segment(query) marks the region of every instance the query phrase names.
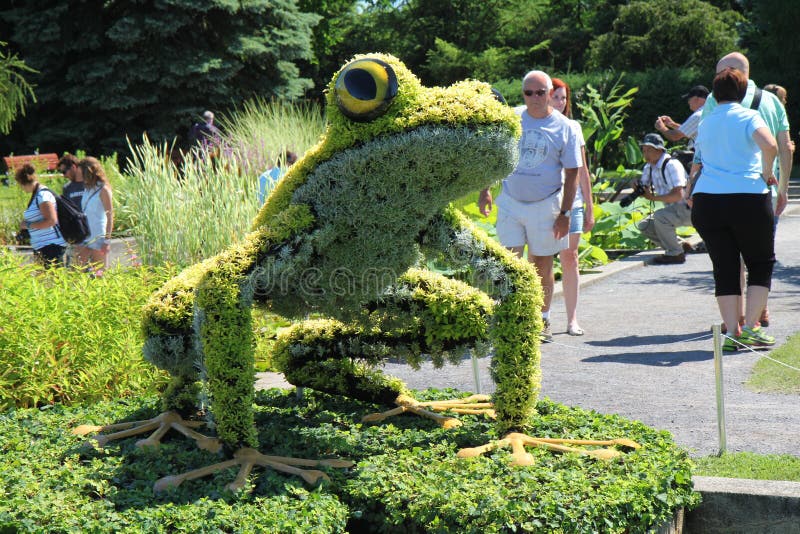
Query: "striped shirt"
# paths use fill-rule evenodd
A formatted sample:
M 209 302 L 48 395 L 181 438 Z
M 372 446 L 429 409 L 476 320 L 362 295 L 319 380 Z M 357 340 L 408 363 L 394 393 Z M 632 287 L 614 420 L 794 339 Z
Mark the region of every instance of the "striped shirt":
M 24 221 L 31 224 L 43 221 L 44 217 L 40 209 L 40 204 L 47 202 L 51 203 L 55 211 L 56 207 L 56 200 L 54 195 L 50 190 L 40 187 L 38 187 L 35 197 L 23 214 Z M 66 243 L 56 225 L 43 229 L 39 229 L 29 228 L 31 246 L 34 250 L 38 250 L 48 245 L 54 244 L 66 247 Z
M 678 130 L 691 140 L 688 145 L 690 149 L 693 147 L 693 143 L 696 138 L 699 124 L 700 124 L 702 117 L 702 105 L 685 120 L 680 126 Z

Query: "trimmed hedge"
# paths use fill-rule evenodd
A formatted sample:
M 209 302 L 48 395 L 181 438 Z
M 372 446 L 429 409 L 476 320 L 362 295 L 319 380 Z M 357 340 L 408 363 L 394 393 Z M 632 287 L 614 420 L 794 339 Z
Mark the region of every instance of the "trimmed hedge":
M 429 421 L 410 416 L 393 417 L 383 425 L 362 425 L 361 416 L 382 407 L 306 390 L 301 399 L 292 391 L 257 391 L 253 408 L 263 453 L 313 458 L 342 457 L 358 462 L 350 471 L 324 467 L 332 482 L 308 489 L 301 479 L 258 468 L 249 476 L 247 489 L 235 494 L 221 489 L 237 475 L 235 467 L 154 495 L 151 487 L 158 478 L 221 461 L 222 457 L 197 449 L 190 440 L 171 432 L 158 451 L 134 448 L 135 438 L 110 443 L 103 451 L 85 448 L 67 429 L 89 421 L 99 424 L 152 417 L 160 410 L 156 398 L 101 403 L 90 407 L 56 407 L 10 411 L 0 416 L 0 531 L 41 532 L 385 532 L 642 532 L 669 519 L 677 508 L 695 506 L 700 500 L 690 481 L 691 463 L 685 451 L 678 448 L 668 434 L 622 418 L 563 406 L 541 399 L 536 407 L 540 414 L 529 421 L 533 436 L 592 438 L 632 437 L 644 447 L 607 462 L 570 454 L 560 455 L 537 449 L 530 450 L 538 462 L 531 467 L 512 467 L 508 451 L 499 450 L 482 457 L 462 460 L 455 457 L 457 448 L 477 445 L 498 438 L 492 422 L 481 417 L 459 416 L 465 425 L 446 431 Z M 416 392 L 420 400 L 442 399 L 465 395 L 457 391 Z

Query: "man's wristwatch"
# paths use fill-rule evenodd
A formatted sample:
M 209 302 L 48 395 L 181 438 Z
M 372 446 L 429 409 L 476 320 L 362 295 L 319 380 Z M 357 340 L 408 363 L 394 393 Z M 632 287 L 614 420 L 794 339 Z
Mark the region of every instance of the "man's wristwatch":
M 560 215 L 569 217 L 570 213 L 570 210 L 563 210 L 563 209 L 559 211 L 559 213 Z

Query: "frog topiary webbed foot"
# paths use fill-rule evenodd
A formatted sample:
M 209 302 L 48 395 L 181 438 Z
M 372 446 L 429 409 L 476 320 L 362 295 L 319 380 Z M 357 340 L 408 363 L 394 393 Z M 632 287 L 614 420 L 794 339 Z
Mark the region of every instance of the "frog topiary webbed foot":
M 191 421 L 183 419 L 179 414 L 173 411 L 169 411 L 147 420 L 119 423 L 105 426 L 87 425 L 80 425 L 72 430 L 73 434 L 83 436 L 93 433 L 102 432 L 111 432 L 113 433 L 93 436 L 86 440 L 88 444 L 101 448 L 111 441 L 154 431 L 149 437 L 136 442 L 136 447 L 158 447 L 163 437 L 169 430 L 173 429 L 194 440 L 200 449 L 215 453 L 221 449 L 222 445 L 218 439 L 201 434 L 193 429 L 206 424 L 201 421 Z
M 637 442 L 626 438 L 603 440 L 564 439 L 554 438 L 538 438 L 514 432 L 508 434 L 502 439 L 482 446 L 471 448 L 464 448 L 458 451 L 457 457 L 466 458 L 476 457 L 499 448 L 512 447 L 512 465 L 526 466 L 534 464 L 534 457 L 524 448 L 528 446 L 541 447 L 555 452 L 572 453 L 587 456 L 597 459 L 609 460 L 621 456 L 622 452 L 612 447 L 617 446 L 630 449 L 637 449 L 641 447 Z M 587 446 L 606 446 L 606 448 L 594 449 L 587 449 L 576 445 Z
M 450 412 L 458 414 L 485 415 L 491 418 L 496 417 L 490 397 L 486 395 L 472 395 L 466 398 L 421 402 L 407 395 L 399 395 L 395 402 L 399 407 L 386 411 L 367 415 L 362 418 L 362 422 L 380 422 L 389 417 L 405 413 L 409 413 L 431 419 L 444 428 L 454 428 L 460 426 L 461 422 L 456 418 L 445 416 L 434 412 Z
M 154 484 L 154 493 L 179 486 L 182 482 L 206 476 L 231 467 L 240 466 L 239 472 L 233 482 L 229 483 L 226 488 L 232 491 L 238 491 L 245 486 L 247 477 L 255 466 L 265 467 L 289 474 L 299 476 L 308 484 L 313 486 L 322 480 L 330 480 L 324 472 L 313 469 L 303 469 L 296 466 L 311 467 L 325 466 L 339 468 L 348 468 L 354 465 L 353 461 L 338 459 L 329 459 L 317 460 L 265 455 L 252 448 L 242 448 L 235 452 L 232 459 L 177 475 L 168 476 L 160 479 Z

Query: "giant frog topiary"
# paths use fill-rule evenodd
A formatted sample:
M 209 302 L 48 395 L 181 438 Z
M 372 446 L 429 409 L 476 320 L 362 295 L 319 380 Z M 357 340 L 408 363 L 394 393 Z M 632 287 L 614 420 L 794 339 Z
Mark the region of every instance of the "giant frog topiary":
M 299 475 L 311 483 L 324 476 L 321 471 L 300 469 L 296 466 L 348 466 L 344 461 L 282 458 L 260 455 L 254 423 L 254 343 L 250 306 L 257 302 L 280 314 L 301 319 L 311 314 L 332 318 L 300 321 L 280 336 L 273 359 L 291 384 L 383 404 L 397 404 L 394 410 L 366 418 L 374 421 L 405 410 L 428 416 L 445 426 L 458 424 L 458 420 L 428 411 L 447 409 L 494 414 L 500 431 L 522 430 L 535 409 L 540 384 L 539 347 L 541 288 L 533 268 L 478 230 L 448 203 L 466 194 L 485 188 L 513 170 L 520 119 L 485 82 L 464 81 L 445 88 L 427 88 L 397 59 L 387 55 L 356 56 L 334 76 L 327 92 L 327 128 L 322 140 L 288 171 L 260 211 L 249 234 L 237 245 L 182 272 L 156 293 L 146 307 L 144 356 L 173 376 L 162 402 L 166 412 L 153 420 L 100 427 L 82 427 L 78 432 L 120 430 L 114 434 L 94 436 L 95 443 L 155 430 L 141 445 L 155 445 L 171 427 L 195 439 L 201 447 L 217 452 L 223 445 L 235 452 L 233 460 L 159 481 L 158 489 L 238 463 L 242 466 L 233 487 L 240 487 L 254 464 L 262 465 Z M 430 354 L 436 366 L 458 361 L 465 347 L 484 349 L 493 346 L 491 370 L 496 387 L 490 410 L 486 399 L 471 397 L 464 402 L 430 406 L 417 403 L 400 380 L 385 376 L 374 366 L 390 354 L 418 366 L 422 354 Z M 420 268 L 424 257 L 455 265 L 472 285 Z M 182 418 L 198 411 L 198 402 L 208 409 L 218 437 L 209 439 L 192 429 L 203 423 Z M 525 462 L 524 443 L 555 448 L 560 446 L 513 434 L 499 444 L 512 444 L 518 462 Z M 498 444 L 461 451 L 463 456 L 477 455 Z

